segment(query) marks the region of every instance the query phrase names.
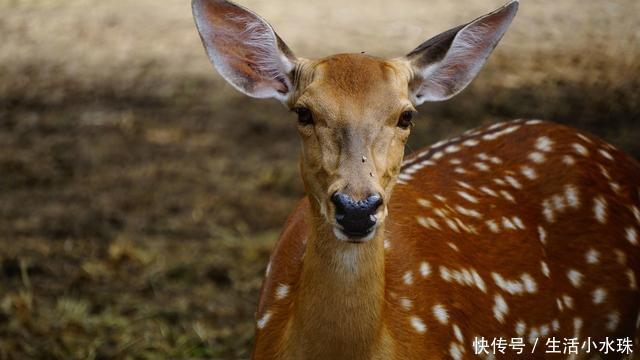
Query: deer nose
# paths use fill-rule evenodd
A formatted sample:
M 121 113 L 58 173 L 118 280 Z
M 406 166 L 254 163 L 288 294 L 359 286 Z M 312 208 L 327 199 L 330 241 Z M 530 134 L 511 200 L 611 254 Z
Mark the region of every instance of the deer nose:
M 347 194 L 337 192 L 332 195 L 331 200 L 335 207 L 335 214 L 336 220 L 343 228 L 343 230 L 348 236 L 361 237 L 368 235 L 377 220 L 375 216 L 376 211 L 383 202 L 381 196 L 377 194 L 371 195 L 365 199 L 357 201 Z

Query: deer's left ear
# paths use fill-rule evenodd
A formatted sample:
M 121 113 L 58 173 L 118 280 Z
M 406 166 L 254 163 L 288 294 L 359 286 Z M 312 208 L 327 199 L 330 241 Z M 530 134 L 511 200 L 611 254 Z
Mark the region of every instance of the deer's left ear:
M 293 90 L 291 73 L 295 66 L 296 58 L 287 46 L 277 35 L 269 24 L 255 13 L 228 0 L 192 0 L 192 9 L 198 31 L 210 60 L 221 75 L 238 90 L 250 96 L 260 98 L 268 98 L 272 97 L 284 102 Z
M 472 81 L 504 34 L 516 14 L 518 7 L 518 1 L 514 0 L 497 10 L 481 17 L 467 24 L 456 27 L 440 34 L 423 43 L 405 57 L 411 66 L 414 77 L 410 83 L 413 102 L 417 105 L 427 101 L 439 101 L 449 99 L 461 91 Z

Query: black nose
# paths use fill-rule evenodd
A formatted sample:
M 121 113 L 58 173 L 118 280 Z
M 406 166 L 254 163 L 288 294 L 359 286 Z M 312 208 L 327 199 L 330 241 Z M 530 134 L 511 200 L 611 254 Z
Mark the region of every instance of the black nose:
M 337 222 L 342 226 L 345 233 L 350 236 L 359 237 L 366 236 L 377 221 L 374 215 L 378 208 L 382 203 L 382 197 L 376 194 L 372 195 L 365 199 L 357 201 L 345 193 L 335 192 L 331 198 L 331 200 L 335 206 L 335 214 Z

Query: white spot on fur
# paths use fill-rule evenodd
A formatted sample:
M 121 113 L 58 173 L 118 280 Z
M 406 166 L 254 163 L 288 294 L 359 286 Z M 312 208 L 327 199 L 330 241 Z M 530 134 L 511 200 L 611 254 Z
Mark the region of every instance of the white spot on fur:
M 450 228 L 454 231 L 458 233 L 460 232 L 459 228 L 458 227 L 454 221 L 448 218 L 445 218 L 445 222 L 449 227 Z
M 545 324 L 543 325 L 541 325 L 539 329 L 541 337 L 546 337 L 549 333 L 550 330 L 549 325 Z
M 454 281 L 461 285 L 471 286 L 474 285 L 478 287 L 481 291 L 486 292 L 486 287 L 484 282 L 476 270 L 473 269 L 451 270 L 441 265 L 439 268 L 441 278 L 445 281 L 449 282 Z
M 592 299 L 594 304 L 599 304 L 603 303 L 606 298 L 607 294 L 606 290 L 602 288 L 596 288 L 592 293 Z
M 445 152 L 450 154 L 453 153 L 458 152 L 460 149 L 460 147 L 456 145 L 450 145 L 444 149 Z
M 537 179 L 538 176 L 535 170 L 532 168 L 528 166 L 522 166 L 521 168 L 521 172 L 526 178 L 530 180 L 534 180 Z
M 447 267 L 442 266 L 438 269 L 440 270 L 440 275 L 443 280 L 448 282 L 451 281 L 452 278 L 451 273 Z
M 281 300 L 285 298 L 289 293 L 289 289 L 290 289 L 289 285 L 284 284 L 280 284 L 277 288 L 275 298 L 276 296 L 276 300 Z
M 560 327 L 560 325 L 559 320 L 555 319 L 551 322 L 553 331 L 559 331 Z
M 475 139 L 468 139 L 462 143 L 462 145 L 467 147 L 471 147 L 475 146 L 479 144 L 479 141 Z
M 571 166 L 575 164 L 575 160 L 572 156 L 568 155 L 564 155 L 563 158 L 563 163 L 569 166 Z
M 474 167 L 480 171 L 488 172 L 490 169 L 488 165 L 482 162 L 477 162 L 473 164 Z
M 541 270 L 543 274 L 547 277 L 550 277 L 550 270 L 546 262 L 542 261 L 541 262 Z
M 610 182 L 609 185 L 613 192 L 619 195 L 620 195 L 621 191 L 621 188 L 619 184 L 615 182 Z
M 450 345 L 450 351 L 449 351 L 452 358 L 452 359 L 457 360 L 461 360 L 462 358 L 462 353 L 463 349 L 460 345 L 453 342 L 451 342 Z
M 428 217 L 423 217 L 419 216 L 417 217 L 416 218 L 418 223 L 422 226 L 426 228 L 431 229 L 431 228 L 440 230 L 440 227 L 436 220 L 432 218 Z
M 419 270 L 422 277 L 425 278 L 430 275 L 431 271 L 431 268 L 429 264 L 425 261 L 423 261 L 420 266 L 420 270 Z
M 271 312 L 267 311 L 257 322 L 257 325 L 258 329 L 263 329 L 267 324 L 271 317 Z
M 481 213 L 477 211 L 472 209 L 468 209 L 458 205 L 456 206 L 455 207 L 456 211 L 463 215 L 476 218 L 482 218 L 482 214 Z
M 519 229 L 523 230 L 526 228 L 524 224 L 520 218 L 516 216 L 513 216 L 511 220 Z
M 403 276 L 403 282 L 407 285 L 412 285 L 413 283 L 413 272 L 411 271 L 407 271 Z
M 500 323 L 504 323 L 504 319 L 506 314 L 508 314 L 509 310 L 509 308 L 506 302 L 503 297 L 499 294 L 494 295 L 494 303 L 493 310 L 494 316 Z
M 390 241 L 387 239 L 385 239 L 383 243 L 383 247 L 386 251 L 387 250 L 389 249 L 391 245 L 390 246 Z
M 633 245 L 637 246 L 638 244 L 638 235 L 636 229 L 630 227 L 625 230 L 626 235 L 626 239 Z
M 514 203 L 516 202 L 514 198 L 508 191 L 504 190 L 500 190 L 500 194 L 507 200 Z
M 507 280 L 503 278 L 500 274 L 493 272 L 491 274 L 497 286 L 504 291 L 512 295 L 522 295 L 526 293 L 535 293 L 537 290 L 537 285 L 534 279 L 527 273 L 523 273 L 520 278 L 520 281 L 516 280 Z
M 491 196 L 496 197 L 499 195 L 494 191 L 491 189 L 487 187 L 484 186 L 480 188 L 480 192 L 481 191 Z M 640 219 L 639 222 L 640 224 Z
M 567 205 L 575 209 L 579 208 L 580 204 L 579 194 L 578 190 L 575 186 L 571 184 L 567 184 L 564 188 L 565 192 L 564 191 L 565 198 Z
M 500 232 L 500 228 L 498 224 L 497 224 L 495 220 L 488 220 L 485 222 L 490 231 L 494 233 L 498 233 Z
M 505 229 L 511 229 L 515 230 L 516 228 L 516 227 L 511 221 L 511 220 L 505 217 L 503 217 L 502 220 L 502 224 Z
M 411 325 L 418 333 L 422 334 L 426 332 L 427 328 L 426 326 L 421 319 L 416 316 L 411 316 L 410 321 Z
M 533 293 L 537 292 L 537 284 L 533 278 L 527 273 L 524 273 L 521 277 L 521 279 L 523 283 L 525 291 L 529 293 Z
M 582 282 L 584 275 L 578 271 L 574 269 L 571 269 L 567 272 L 567 276 L 569 280 L 574 287 L 579 288 L 582 284 Z
M 454 335 L 459 342 L 462 343 L 463 343 L 464 339 L 463 335 L 460 329 L 457 325 L 453 324 L 452 326 L 453 332 L 454 330 Z
M 551 197 L 552 204 L 555 210 L 561 213 L 564 211 L 567 205 L 564 196 L 559 194 L 555 195 Z
M 418 198 L 420 199 L 417 199 L 417 203 L 421 206 L 426 208 L 430 208 L 432 205 L 430 201 L 422 198 Z
M 590 249 L 589 249 L 585 255 L 586 261 L 589 264 L 595 264 L 599 263 L 599 261 L 600 253 L 596 250 L 592 248 Z
M 638 288 L 636 279 L 635 274 L 632 269 L 628 269 L 626 272 L 626 274 L 629 280 L 629 285 L 630 289 L 635 290 L 639 289 Z
M 640 225 L 640 209 L 636 206 L 630 206 L 630 208 L 635 218 L 639 225 Z
M 543 163 L 546 159 L 543 153 L 535 151 L 529 154 L 528 158 L 535 163 L 539 163 L 537 164 Z
M 406 310 L 410 310 L 411 309 L 413 305 L 411 300 L 406 298 L 400 298 L 400 304 L 402 308 Z
M 432 311 L 435 318 L 442 324 L 447 324 L 448 322 L 448 313 L 445 307 L 441 304 L 437 304 L 433 306 Z
M 614 160 L 614 159 L 611 154 L 607 151 L 603 149 L 599 149 L 599 152 L 601 155 L 609 160 Z
M 537 231 L 538 229 L 538 234 L 540 242 L 544 245 L 546 245 L 546 242 L 547 234 L 544 228 L 540 226 L 538 226 Z
M 475 269 L 471 269 L 472 277 L 476 285 L 481 291 L 486 292 L 486 287 L 484 281 L 480 275 L 479 275 Z
M 542 212 L 545 217 L 547 221 L 547 222 L 552 223 L 555 221 L 555 211 L 552 203 L 549 199 L 545 199 L 542 203 L 542 208 L 543 208 Z
M 593 142 L 592 140 L 585 136 L 581 134 L 577 134 L 578 137 L 588 143 L 592 144 Z
M 477 198 L 471 195 L 466 192 L 462 191 L 457 191 L 458 195 L 468 201 L 473 203 L 477 203 L 478 202 Z
M 609 313 L 607 316 L 607 322 L 606 326 L 608 330 L 612 332 L 616 330 L 619 324 L 620 320 L 620 314 L 616 311 Z
M 573 143 L 572 146 L 577 154 L 587 157 L 589 154 L 589 152 L 587 148 L 581 144 L 577 143 Z
M 601 223 L 606 223 L 607 219 L 607 203 L 605 199 L 601 196 L 597 196 L 599 197 L 594 198 L 594 208 L 593 206 L 594 217 Z
M 525 334 L 526 330 L 526 324 L 521 320 L 516 323 L 515 330 L 516 334 L 520 336 L 521 337 Z
M 553 141 L 549 139 L 549 138 L 545 136 L 542 136 L 537 139 L 535 146 L 536 148 L 537 149 L 544 152 L 550 152 L 552 149 Z
M 506 176 L 505 179 L 511 186 L 517 189 L 521 189 L 522 187 L 522 186 L 518 180 L 511 176 Z
M 574 302 L 572 297 L 566 294 L 562 296 L 562 299 L 565 306 L 570 309 L 573 309 Z
M 574 331 L 574 337 L 578 338 L 580 337 L 580 333 L 583 323 L 582 319 L 577 317 L 573 319 Z
M 538 329 L 534 327 L 533 326 L 530 330 L 530 332 L 528 338 L 529 343 L 533 345 L 537 339 L 538 339 L 540 334 L 539 333 Z

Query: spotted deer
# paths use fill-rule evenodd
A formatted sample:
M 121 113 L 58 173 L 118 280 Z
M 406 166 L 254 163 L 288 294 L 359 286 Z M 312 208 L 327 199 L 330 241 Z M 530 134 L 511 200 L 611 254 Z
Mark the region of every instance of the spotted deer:
M 193 13 L 204 47 L 215 68 L 235 88 L 252 97 L 278 99 L 297 114 L 297 128 L 302 142 L 300 167 L 306 195 L 290 215 L 269 262 L 257 312 L 253 359 L 458 359 L 476 356 L 474 339 L 521 338 L 526 345 L 524 358 L 554 357 L 541 349 L 548 338 L 591 340 L 628 337 L 637 344 L 639 299 L 638 291 L 640 211 L 640 166 L 636 161 L 600 139 L 568 127 L 540 120 L 517 120 L 475 129 L 402 158 L 416 106 L 426 101 L 445 101 L 461 91 L 476 75 L 517 14 L 518 2 L 514 0 L 493 12 L 431 38 L 402 58 L 382 59 L 364 54 L 339 54 L 316 60 L 296 57 L 267 22 L 249 10 L 226 0 L 193 0 Z M 594 354 L 615 359 L 622 353 Z M 539 351 L 527 353 L 537 344 Z

